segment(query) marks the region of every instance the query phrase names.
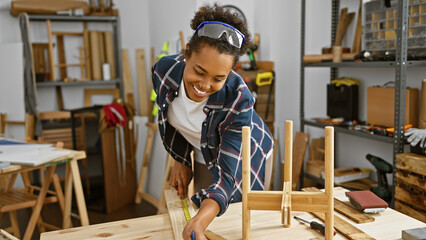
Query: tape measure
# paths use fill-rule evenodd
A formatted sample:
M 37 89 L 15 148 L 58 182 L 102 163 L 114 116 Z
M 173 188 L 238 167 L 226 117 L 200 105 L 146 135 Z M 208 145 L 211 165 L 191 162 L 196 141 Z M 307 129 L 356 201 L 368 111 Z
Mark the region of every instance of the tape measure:
M 188 207 L 186 201 L 186 199 L 182 199 L 181 201 L 183 206 L 185 217 L 187 222 L 189 222 L 191 219 L 191 217 L 189 213 Z

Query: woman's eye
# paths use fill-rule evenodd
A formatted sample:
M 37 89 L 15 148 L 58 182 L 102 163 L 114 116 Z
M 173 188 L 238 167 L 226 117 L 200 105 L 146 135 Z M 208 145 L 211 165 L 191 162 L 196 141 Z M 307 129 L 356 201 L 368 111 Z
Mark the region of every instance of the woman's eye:
M 194 68 L 194 72 L 198 75 L 202 75 L 204 74 L 198 71 L 198 70 Z
M 215 83 L 216 82 L 220 82 L 224 80 L 220 79 L 214 78 Z

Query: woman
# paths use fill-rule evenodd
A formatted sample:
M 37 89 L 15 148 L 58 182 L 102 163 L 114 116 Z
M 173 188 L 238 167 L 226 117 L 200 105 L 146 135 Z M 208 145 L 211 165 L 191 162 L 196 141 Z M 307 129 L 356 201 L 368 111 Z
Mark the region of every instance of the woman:
M 195 30 L 183 54 L 163 57 L 152 67 L 153 85 L 157 95 L 156 101 L 159 107 L 158 118 L 159 129 L 165 148 L 176 161 L 174 165 L 170 179 L 171 186 L 176 188 L 181 198 L 186 197 L 190 180 L 193 176 L 196 193 L 191 199 L 200 209 L 183 230 L 183 239 L 190 239 L 193 231 L 197 240 L 206 239 L 203 233 L 212 220 L 225 212 L 229 204 L 242 200 L 241 184 L 242 172 L 241 155 L 242 139 L 242 126 L 251 126 L 251 150 L 252 182 L 251 189 L 262 190 L 269 186 L 273 142 L 271 132 L 253 109 L 254 99 L 241 77 L 232 70 L 241 55 L 245 54 L 251 43 L 246 23 L 216 3 L 212 6 L 206 5 L 200 8 L 191 21 L 191 28 Z M 193 174 L 190 152 L 194 152 L 194 172 Z

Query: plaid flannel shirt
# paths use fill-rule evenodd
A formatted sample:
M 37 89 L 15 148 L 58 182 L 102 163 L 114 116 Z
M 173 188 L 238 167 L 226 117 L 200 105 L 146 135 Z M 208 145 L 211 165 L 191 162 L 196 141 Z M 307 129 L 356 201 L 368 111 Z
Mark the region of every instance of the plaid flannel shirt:
M 242 201 L 242 155 L 241 151 L 242 145 L 242 126 L 251 126 L 251 190 L 264 190 L 265 164 L 267 155 L 273 147 L 273 138 L 266 125 L 253 109 L 254 99 L 245 83 L 237 73 L 231 71 L 222 89 L 210 96 L 203 110 L 206 116 L 202 126 L 201 140 L 200 144 L 202 153 L 207 166 L 212 175 L 213 182 L 208 189 L 203 189 L 190 198 L 198 207 L 205 198 L 214 199 L 220 206 L 219 216 L 225 212 L 230 203 Z M 191 168 L 190 153 L 193 147 L 167 120 L 167 110 L 169 105 L 179 93 L 178 89 L 183 78 L 183 72 L 186 65 L 183 55 L 172 55 L 160 59 L 152 68 L 152 80 L 154 89 L 157 94 L 156 102 L 159 108 L 158 115 L 159 132 L 166 150 L 174 159 Z

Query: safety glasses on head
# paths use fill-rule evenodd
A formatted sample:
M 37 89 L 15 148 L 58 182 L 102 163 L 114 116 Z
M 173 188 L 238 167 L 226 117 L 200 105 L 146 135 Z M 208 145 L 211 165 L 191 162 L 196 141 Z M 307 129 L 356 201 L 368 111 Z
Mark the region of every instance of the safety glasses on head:
M 222 22 L 212 21 L 203 21 L 197 28 L 194 33 L 194 35 L 198 33 L 199 37 L 203 36 L 215 39 L 219 39 L 225 32 L 228 43 L 238 48 L 241 48 L 242 44 L 244 43 L 245 37 L 242 33 L 232 26 L 228 24 Z

